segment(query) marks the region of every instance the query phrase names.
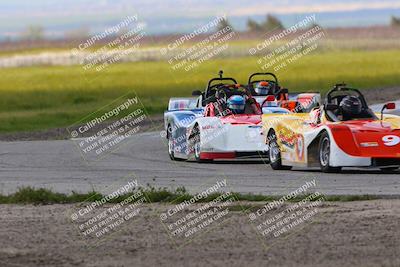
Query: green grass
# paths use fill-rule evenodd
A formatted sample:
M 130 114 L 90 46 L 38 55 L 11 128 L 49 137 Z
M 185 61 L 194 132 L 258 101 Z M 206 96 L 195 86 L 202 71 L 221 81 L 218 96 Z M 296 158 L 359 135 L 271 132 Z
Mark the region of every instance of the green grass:
M 149 113 L 153 114 L 160 113 L 166 108 L 169 97 L 176 96 L 189 96 L 194 89 L 204 90 L 207 80 L 215 76 L 219 69 L 223 69 L 226 76 L 233 76 L 241 83 L 246 83 L 250 73 L 261 71 L 256 57 L 242 57 L 211 60 L 204 63 L 192 71 L 188 72 L 171 70 L 167 62 L 144 62 L 117 64 L 111 66 L 100 73 L 86 72 L 79 66 L 70 66 L 66 67 L 54 66 L 0 69 L 0 132 L 29 131 L 68 126 L 117 98 L 133 90 L 137 92 Z M 387 51 L 328 51 L 315 53 L 305 56 L 286 68 L 276 73 L 280 79 L 282 85 L 293 91 L 320 91 L 325 92 L 335 83 L 344 81 L 357 88 L 376 88 L 400 84 L 400 50 Z
M 76 203 L 100 200 L 104 197 L 102 194 L 94 191 L 83 194 L 79 193 L 65 194 L 53 192 L 50 190 L 41 188 L 37 189 L 30 187 L 23 187 L 13 194 L 5 195 L 0 195 L 0 204 L 55 204 Z M 183 187 L 172 191 L 165 188 L 156 189 L 152 187 L 138 189 L 143 192 L 150 203 L 158 202 L 178 204 L 190 199 L 194 196 L 190 194 Z M 260 202 L 269 202 L 280 199 L 282 196 L 269 196 L 257 194 L 251 194 L 231 193 L 237 201 Z M 339 195 L 335 196 L 324 196 L 325 201 L 339 201 L 343 202 L 352 201 L 362 201 L 378 199 L 382 197 L 370 195 Z M 220 193 L 214 193 L 197 202 L 209 202 L 215 199 L 221 195 Z M 131 195 L 132 194 L 125 194 L 111 200 L 110 203 L 119 203 Z M 298 196 L 295 198 L 290 200 L 290 202 L 298 202 L 304 199 L 307 196 Z M 244 208 L 250 208 L 255 205 L 250 204 L 246 204 L 241 207 Z M 233 205 L 232 210 L 237 209 Z

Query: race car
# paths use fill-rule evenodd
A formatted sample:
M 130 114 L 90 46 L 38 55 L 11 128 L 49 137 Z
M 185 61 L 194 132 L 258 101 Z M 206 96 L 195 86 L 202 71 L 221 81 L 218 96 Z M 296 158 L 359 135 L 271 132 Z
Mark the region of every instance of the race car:
M 264 113 L 268 113 L 271 109 L 270 107 L 274 106 L 290 110 L 292 112 L 299 113 L 310 112 L 315 107 L 319 106 L 321 101 L 321 94 L 313 92 L 303 93 L 289 93 L 288 89 L 281 87 L 275 74 L 268 72 L 264 73 L 254 73 L 249 76 L 247 86 L 252 95 L 262 107 L 267 107 Z
M 210 80 L 204 92 L 196 91 L 192 92 L 198 98 L 174 98 L 170 100 L 168 111 L 164 112 L 164 121 L 167 134 L 169 156 L 173 160 L 184 160 L 193 159 L 199 162 L 208 162 L 218 159 L 255 158 L 264 158 L 268 156 L 261 130 L 261 118 L 262 110 L 260 105 L 252 96 L 247 87 L 241 85 L 233 78 L 223 78 L 220 71 L 219 76 Z M 270 113 L 290 113 L 287 109 L 276 107 L 271 107 Z
M 263 115 L 263 132 L 266 137 L 271 168 L 277 170 L 290 169 L 294 166 L 305 167 L 318 167 L 324 172 L 340 172 L 343 167 L 376 167 L 386 171 L 396 171 L 400 165 L 400 117 L 395 115 L 383 114 L 384 109 L 395 109 L 395 103 L 387 103 L 380 113 L 375 113 L 369 108 L 365 99 L 359 90 L 348 87 L 344 84 L 337 84 L 326 96 L 324 105 L 313 110 L 309 113 L 291 114 L 276 116 L 267 114 Z

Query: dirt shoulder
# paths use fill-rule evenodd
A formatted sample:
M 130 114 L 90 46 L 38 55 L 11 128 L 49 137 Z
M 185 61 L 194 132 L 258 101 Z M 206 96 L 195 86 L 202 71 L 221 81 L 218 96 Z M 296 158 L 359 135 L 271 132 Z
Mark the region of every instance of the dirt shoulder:
M 318 214 L 291 233 L 288 237 L 276 239 L 276 242 L 264 242 L 263 238 L 249 222 L 248 216 L 243 211 L 230 211 L 225 222 L 210 228 L 210 231 L 202 233 L 195 239 L 177 249 L 173 239 L 167 235 L 167 228 L 161 224 L 159 214 L 171 207 L 165 204 L 146 204 L 141 210 L 139 215 L 114 234 L 95 246 L 88 244 L 86 239 L 81 236 L 67 215 L 74 206 L 70 205 L 27 206 L 19 205 L 0 205 L 0 238 L 2 245 L 0 249 L 0 266 L 161 266 L 400 266 L 400 260 L 400 200 L 375 200 L 373 201 L 323 203 L 318 209 Z
M 396 86 L 398 87 L 392 87 L 375 89 L 363 90 L 362 91 L 366 99 L 369 104 L 375 104 L 382 103 L 390 101 L 396 101 L 400 99 L 400 86 Z

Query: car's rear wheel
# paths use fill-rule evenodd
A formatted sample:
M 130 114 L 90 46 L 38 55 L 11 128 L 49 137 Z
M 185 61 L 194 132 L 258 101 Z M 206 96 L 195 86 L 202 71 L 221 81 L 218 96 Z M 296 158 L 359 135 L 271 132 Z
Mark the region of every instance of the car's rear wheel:
M 331 149 L 330 151 L 331 143 L 330 138 L 327 132 L 323 132 L 319 144 L 319 159 L 321 171 L 327 173 L 334 173 L 339 172 L 341 171 L 341 167 L 333 167 L 329 166 L 330 160 Z
M 271 132 L 268 136 L 269 142 L 269 159 L 271 168 L 275 170 L 289 170 L 293 167 L 289 166 L 286 166 L 282 165 L 280 148 L 279 147 L 276 137 L 275 132 Z

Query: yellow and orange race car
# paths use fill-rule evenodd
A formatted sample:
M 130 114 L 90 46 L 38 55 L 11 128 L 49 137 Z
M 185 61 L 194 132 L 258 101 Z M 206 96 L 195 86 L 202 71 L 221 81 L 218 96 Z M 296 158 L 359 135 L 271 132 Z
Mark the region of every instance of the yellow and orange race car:
M 264 114 L 262 119 L 263 123 L 263 133 L 265 137 L 271 166 L 274 169 L 290 169 L 294 166 L 303 167 L 319 167 L 324 172 L 338 172 L 344 167 L 377 167 L 384 171 L 393 171 L 398 169 L 400 165 L 400 116 L 389 114 L 383 114 L 384 109 L 395 109 L 395 103 L 386 103 L 380 113 L 375 113 L 369 108 L 365 99 L 359 90 L 348 87 L 344 84 L 337 84 L 326 96 L 324 105 L 313 110 L 309 113 L 294 114 L 296 113 L 278 115 L 272 114 Z

